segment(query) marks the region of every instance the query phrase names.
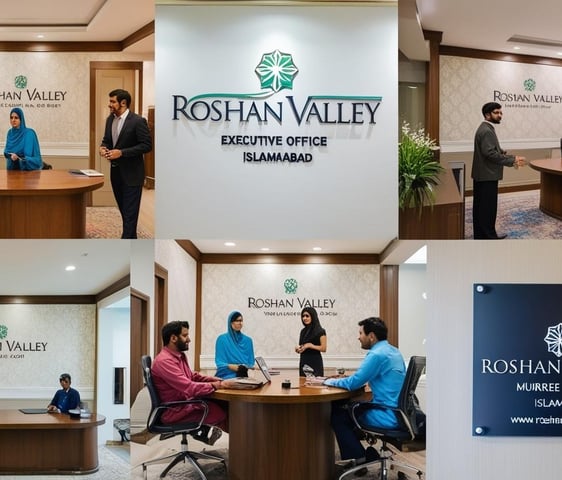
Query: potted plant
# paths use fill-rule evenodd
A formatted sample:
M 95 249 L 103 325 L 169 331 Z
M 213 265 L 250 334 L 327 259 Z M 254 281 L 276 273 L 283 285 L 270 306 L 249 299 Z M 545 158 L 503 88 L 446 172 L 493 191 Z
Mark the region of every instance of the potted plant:
M 403 210 L 409 208 L 416 208 L 420 217 L 424 205 L 434 206 L 435 198 L 434 188 L 439 182 L 439 176 L 443 173 L 444 169 L 440 163 L 435 160 L 434 151 L 438 149 L 435 142 L 427 136 L 422 128 L 411 130 L 409 124 L 405 123 L 402 126 L 399 147 L 399 207 Z

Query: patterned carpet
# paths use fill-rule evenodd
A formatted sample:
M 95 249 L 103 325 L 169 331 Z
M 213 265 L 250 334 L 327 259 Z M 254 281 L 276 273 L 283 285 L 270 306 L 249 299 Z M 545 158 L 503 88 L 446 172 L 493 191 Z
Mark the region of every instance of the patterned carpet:
M 115 453 L 115 449 L 104 446 L 99 446 L 98 451 L 99 469 L 96 473 L 84 475 L 19 475 L 15 476 L 7 475 L 0 475 L 3 480 L 75 480 L 128 480 L 130 476 L 130 462 L 123 458 L 123 456 Z
M 496 230 L 499 235 L 507 233 L 507 239 L 562 239 L 562 221 L 549 216 L 539 210 L 539 190 L 528 191 L 500 194 L 498 204 L 498 215 L 496 223 Z M 465 238 L 473 239 L 472 210 L 472 197 L 466 197 Z
M 200 480 L 200 476 L 195 472 L 191 466 L 186 463 L 177 464 L 165 477 L 170 480 Z M 206 475 L 208 480 L 228 480 L 226 468 L 222 463 L 211 461 L 201 462 L 202 468 Z M 388 474 L 388 480 L 418 480 L 418 477 L 412 472 L 405 474 L 396 469 L 389 469 Z M 156 464 L 147 467 L 148 478 L 157 478 L 164 468 L 166 464 Z M 367 479 L 379 478 L 380 470 L 379 466 L 374 465 L 369 468 L 369 476 L 362 477 Z M 228 462 L 228 449 L 219 449 L 215 450 L 208 450 L 208 452 L 221 456 Z M 140 478 L 142 469 L 138 467 L 132 471 L 131 479 L 135 479 Z M 346 470 L 338 467 L 337 466 L 335 480 Z M 358 478 L 351 473 L 345 480 L 354 480 Z M 407 456 L 402 459 L 407 462 Z
M 86 220 L 86 237 L 90 239 L 120 239 L 122 231 L 122 221 L 118 209 L 115 207 L 87 207 Z M 147 239 L 152 238 L 150 234 L 144 230 L 139 226 L 137 231 L 138 238 Z

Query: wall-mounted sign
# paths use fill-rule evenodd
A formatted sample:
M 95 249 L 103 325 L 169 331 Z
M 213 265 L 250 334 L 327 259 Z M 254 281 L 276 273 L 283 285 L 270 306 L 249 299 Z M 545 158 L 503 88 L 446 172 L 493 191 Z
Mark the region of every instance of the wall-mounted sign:
M 179 94 L 172 95 L 173 103 L 173 120 L 224 124 L 230 122 L 244 125 L 251 122 L 267 127 L 270 122 L 277 125 L 288 124 L 299 127 L 311 124 L 328 127 L 335 125 L 376 125 L 375 115 L 382 101 L 381 96 L 332 95 L 320 94 L 308 95 L 303 103 L 299 104 L 293 95 L 275 95 L 284 90 L 292 90 L 295 77 L 299 72 L 290 53 L 283 53 L 277 49 L 271 52 L 264 53 L 254 71 L 258 78 L 262 91 L 257 93 L 204 93 L 195 95 L 190 98 Z M 307 163 L 312 162 L 314 150 L 328 148 L 328 135 L 268 135 L 266 130 L 257 135 L 239 134 L 221 134 L 217 130 L 217 146 L 227 153 L 233 146 L 242 148 L 242 162 Z
M 48 342 L 44 341 L 30 340 L 30 338 L 18 338 L 10 334 L 10 328 L 6 325 L 0 324 L 0 361 L 21 360 L 27 357 L 26 356 L 33 355 L 40 352 L 46 352 L 47 350 Z M 37 357 L 33 357 L 36 361 L 42 361 Z M 9 368 L 5 365 L 4 363 L 4 368 Z
M 474 288 L 473 363 L 473 435 L 524 436 L 562 436 L 562 285 L 550 284 L 476 284 Z
M 0 108 L 10 108 L 18 107 L 26 109 L 50 109 L 59 108 L 66 99 L 67 91 L 63 90 L 56 90 L 44 89 L 39 86 L 34 86 L 30 85 L 27 75 L 20 74 L 13 77 L 13 84 L 10 86 L 0 86 Z
M 317 6 L 267 5 L 156 5 L 156 74 L 158 87 L 156 93 L 156 134 L 157 178 L 166 188 L 156 190 L 156 228 L 159 238 L 222 238 L 227 231 L 230 238 L 302 239 L 307 238 L 396 238 L 398 229 L 398 169 L 397 6 L 382 5 L 328 6 L 322 2 Z

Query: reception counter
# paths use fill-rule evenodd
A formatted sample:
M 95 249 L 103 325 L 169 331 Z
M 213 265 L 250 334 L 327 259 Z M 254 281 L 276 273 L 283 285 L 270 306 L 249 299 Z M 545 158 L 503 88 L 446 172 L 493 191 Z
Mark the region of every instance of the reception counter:
M 83 419 L 73 419 L 67 414 L 50 413 L 40 414 L 25 414 L 17 410 L 0 410 L 0 474 L 84 474 L 98 471 L 98 456 L 97 427 L 105 422 L 105 416 L 93 414 L 91 418 Z
M 72 174 L 67 171 L 56 170 L 17 171 L 0 170 L 0 238 L 86 238 L 86 207 L 88 193 L 103 186 L 104 178 Z
M 545 159 L 531 160 L 530 167 L 540 172 L 540 196 L 539 207 L 541 211 L 550 216 L 562 220 L 562 158 L 549 158 Z

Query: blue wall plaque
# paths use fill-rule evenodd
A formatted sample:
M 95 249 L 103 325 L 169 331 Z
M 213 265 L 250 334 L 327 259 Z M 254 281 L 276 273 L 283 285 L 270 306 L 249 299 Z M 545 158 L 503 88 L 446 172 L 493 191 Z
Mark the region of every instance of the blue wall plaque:
M 473 435 L 522 436 L 562 436 L 562 285 L 554 284 L 475 284 L 473 293 L 474 303 L 473 339 Z

